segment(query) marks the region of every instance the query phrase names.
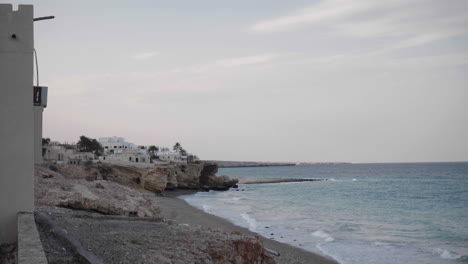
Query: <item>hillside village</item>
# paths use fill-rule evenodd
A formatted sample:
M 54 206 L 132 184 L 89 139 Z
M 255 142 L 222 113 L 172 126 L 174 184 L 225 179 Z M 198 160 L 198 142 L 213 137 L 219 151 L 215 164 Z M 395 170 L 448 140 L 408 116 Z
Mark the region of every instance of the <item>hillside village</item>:
M 148 146 L 138 145 L 127 141 L 122 137 L 101 137 L 96 140 L 81 136 L 79 141 L 75 144 L 62 143 L 48 139 L 43 139 L 42 146 L 42 157 L 44 161 L 60 164 L 71 164 L 96 163 L 98 162 L 119 165 L 128 165 L 142 167 L 148 167 L 156 165 L 162 165 L 178 163 L 192 163 L 197 161 L 198 157 L 184 150 L 178 142 L 173 146 L 172 150 L 166 147 Z

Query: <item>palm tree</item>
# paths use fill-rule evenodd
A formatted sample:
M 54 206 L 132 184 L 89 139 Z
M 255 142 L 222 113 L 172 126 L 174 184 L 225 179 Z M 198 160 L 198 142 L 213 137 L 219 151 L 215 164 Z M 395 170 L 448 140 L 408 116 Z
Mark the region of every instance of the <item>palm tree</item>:
M 152 146 L 149 146 L 148 150 L 153 156 L 155 153 L 155 152 L 159 151 L 159 148 L 153 145 L 151 145 Z
M 42 145 L 48 145 L 50 143 L 51 139 L 49 138 L 42 138 Z
M 181 148 L 182 148 L 180 143 L 178 142 L 177 141 L 173 147 L 173 150 L 179 152 Z

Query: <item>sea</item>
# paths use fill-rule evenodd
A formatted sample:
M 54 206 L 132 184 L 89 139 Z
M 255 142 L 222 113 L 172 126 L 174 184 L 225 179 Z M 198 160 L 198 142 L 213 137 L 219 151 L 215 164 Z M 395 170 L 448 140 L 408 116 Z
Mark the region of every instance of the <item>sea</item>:
M 322 164 L 264 167 L 221 168 L 217 175 L 254 178 L 300 178 L 327 179 L 323 181 L 288 183 L 256 184 L 240 184 L 238 190 L 201 192 L 181 197 L 190 204 L 203 210 L 208 213 L 219 216 L 268 238 L 274 239 L 309 251 L 330 257 L 342 264 L 447 263 L 468 263 L 468 161 L 457 163 L 403 163 L 381 164 Z

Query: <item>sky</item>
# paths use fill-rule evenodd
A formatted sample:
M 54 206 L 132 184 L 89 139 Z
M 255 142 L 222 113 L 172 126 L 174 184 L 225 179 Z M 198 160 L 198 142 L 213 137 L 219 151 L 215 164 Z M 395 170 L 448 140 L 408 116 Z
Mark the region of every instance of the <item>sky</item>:
M 59 141 L 76 142 L 81 134 L 91 137 L 120 136 L 139 145 L 171 146 L 176 142 L 203 159 L 269 161 L 364 162 L 407 162 L 468 161 L 468 0 L 363 0 L 275 1 L 271 0 L 235 1 L 202 0 L 196 1 L 37 1 L 25 0 L 12 3 L 35 4 L 35 17 L 54 15 L 54 20 L 35 22 L 35 46 L 38 55 L 40 84 L 49 87 L 48 107 L 44 110 L 44 136 Z

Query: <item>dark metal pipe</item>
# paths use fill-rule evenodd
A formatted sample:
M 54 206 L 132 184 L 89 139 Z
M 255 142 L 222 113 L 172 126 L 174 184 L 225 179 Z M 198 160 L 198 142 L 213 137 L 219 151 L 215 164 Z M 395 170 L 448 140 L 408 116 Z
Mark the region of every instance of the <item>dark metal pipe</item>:
M 53 19 L 56 17 L 54 16 L 44 16 L 46 17 L 42 17 L 34 18 L 33 21 L 37 21 L 44 20 Z

